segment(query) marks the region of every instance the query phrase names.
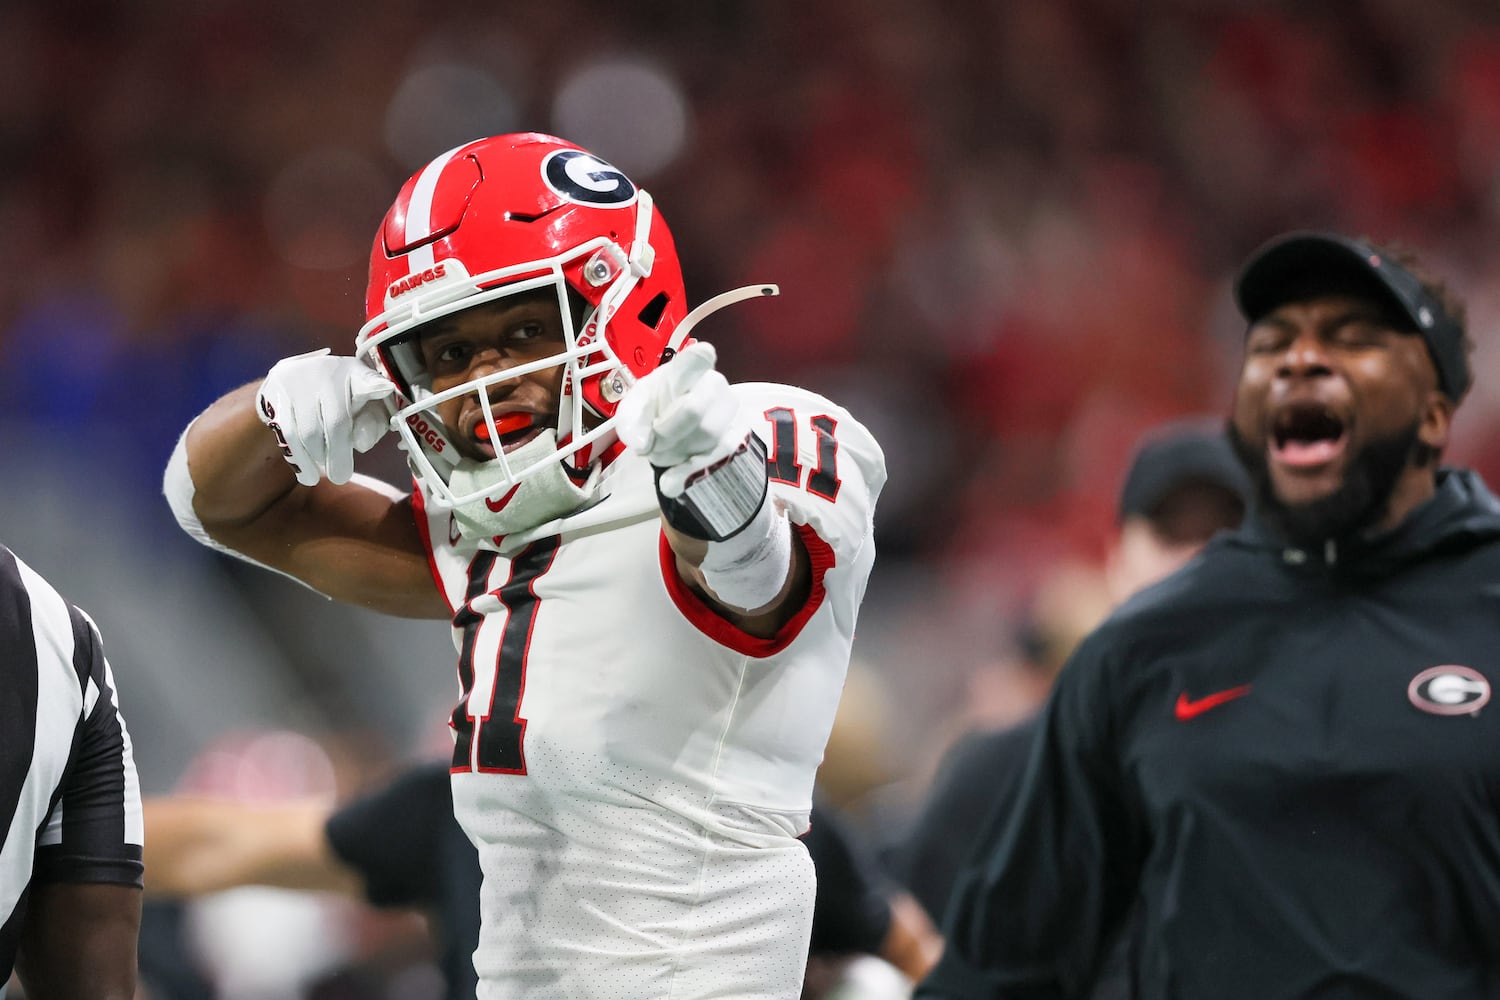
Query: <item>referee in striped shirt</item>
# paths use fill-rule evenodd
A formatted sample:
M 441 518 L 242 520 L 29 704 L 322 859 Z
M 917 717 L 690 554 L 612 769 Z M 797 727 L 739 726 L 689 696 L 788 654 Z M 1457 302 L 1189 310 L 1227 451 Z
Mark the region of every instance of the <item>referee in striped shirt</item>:
M 138 784 L 128 731 L 118 709 L 114 684 L 95 624 L 6 547 L 0 544 L 0 789 L 0 819 L 5 822 L 0 866 L 0 1000 L 14 971 L 28 1000 L 129 1000 L 135 994 L 141 905 L 143 825 Z

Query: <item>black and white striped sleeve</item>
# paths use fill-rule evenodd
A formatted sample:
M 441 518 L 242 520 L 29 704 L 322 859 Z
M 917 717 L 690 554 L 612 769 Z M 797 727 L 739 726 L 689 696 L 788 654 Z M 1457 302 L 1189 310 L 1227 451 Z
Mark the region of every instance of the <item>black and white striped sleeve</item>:
M 139 886 L 142 882 L 141 850 L 144 834 L 139 788 L 129 733 L 120 713 L 115 683 L 97 628 L 85 613 L 65 601 L 46 581 L 0 545 L 0 673 L 4 673 L 7 696 L 0 707 L 0 818 L 8 819 L 9 834 L 0 857 L 0 887 L 6 895 L 32 881 L 98 882 Z M 0 906 L 16 903 L 14 898 L 2 898 Z

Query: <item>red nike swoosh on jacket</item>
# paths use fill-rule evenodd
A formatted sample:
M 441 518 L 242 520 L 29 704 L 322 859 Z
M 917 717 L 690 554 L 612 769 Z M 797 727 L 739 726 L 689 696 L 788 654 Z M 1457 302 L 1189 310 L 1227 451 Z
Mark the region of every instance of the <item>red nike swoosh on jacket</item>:
M 1175 716 L 1180 721 L 1188 721 L 1211 709 L 1249 693 L 1252 688 L 1249 684 L 1236 687 L 1213 693 L 1196 700 L 1190 699 L 1186 691 L 1181 692 L 1175 704 Z

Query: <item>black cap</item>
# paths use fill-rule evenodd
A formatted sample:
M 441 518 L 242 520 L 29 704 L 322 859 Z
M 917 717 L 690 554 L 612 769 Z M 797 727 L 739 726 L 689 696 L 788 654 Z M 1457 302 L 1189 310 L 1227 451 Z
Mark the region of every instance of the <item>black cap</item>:
M 1296 232 L 1273 239 L 1254 253 L 1237 278 L 1234 297 L 1242 313 L 1252 325 L 1273 310 L 1289 302 L 1333 292 L 1366 295 L 1386 305 L 1408 330 L 1422 335 L 1436 368 L 1440 387 L 1454 402 L 1460 400 L 1472 383 L 1462 327 L 1411 272 L 1368 243 L 1333 233 Z
M 1152 518 L 1167 498 L 1175 491 L 1191 484 L 1204 484 L 1221 487 L 1244 501 L 1248 500 L 1252 487 L 1245 469 L 1235 455 L 1221 424 L 1203 419 L 1186 419 L 1167 424 L 1148 433 L 1137 446 L 1119 496 L 1118 513 L 1121 520 L 1132 514 Z

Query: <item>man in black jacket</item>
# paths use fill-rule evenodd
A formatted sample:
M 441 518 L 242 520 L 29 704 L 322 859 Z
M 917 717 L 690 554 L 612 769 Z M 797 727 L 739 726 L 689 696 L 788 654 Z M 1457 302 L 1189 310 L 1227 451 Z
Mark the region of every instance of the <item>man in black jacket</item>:
M 1256 485 L 1256 502 L 1241 531 L 1217 538 L 1184 570 L 1132 598 L 1084 641 L 1062 672 L 1042 717 L 1017 806 L 986 833 L 992 852 L 959 876 L 945 929 L 951 956 L 981 969 L 999 997 L 1079 996 L 1123 915 L 1135 908 L 1128 951 L 1134 995 L 1155 1000 L 1369 997 L 1450 1000 L 1500 996 L 1500 713 L 1483 711 L 1500 668 L 1500 504 L 1473 472 L 1438 468 L 1455 408 L 1470 385 L 1469 345 L 1460 304 L 1411 257 L 1331 234 L 1292 234 L 1257 251 L 1240 276 L 1235 296 L 1250 325 L 1230 431 Z M 948 997 L 941 963 L 917 996 Z
M 1188 418 L 1161 425 L 1143 435 L 1134 452 L 1117 500 L 1117 530 L 1106 560 L 1110 606 L 1181 567 L 1217 533 L 1239 526 L 1251 486 L 1219 422 Z M 932 787 L 909 827 L 886 852 L 885 861 L 936 921 L 943 917 L 954 879 L 971 853 L 971 841 L 995 813 L 1008 808 L 1024 774 L 1036 720 L 1029 714 L 1021 723 L 969 732 L 956 741 L 942 761 Z M 1054 676 L 1082 633 L 1033 642 L 1034 646 L 1062 647 L 1035 655 L 1036 669 Z
M 1251 486 L 1220 422 L 1193 418 L 1178 420 L 1153 428 L 1139 440 L 1117 499 L 1117 529 L 1106 560 L 1108 593 L 1112 605 L 1181 567 L 1219 532 L 1239 526 Z M 1033 715 L 1018 724 L 967 733 L 946 754 L 932 787 L 910 827 L 888 853 L 887 863 L 936 921 L 941 919 L 947 907 L 954 880 L 973 852 L 976 836 L 1012 806 L 1024 774 L 1037 723 Z M 1116 1000 L 1129 994 L 1118 950 L 1095 975 L 1089 1000 Z M 952 1000 L 991 1000 L 995 991 L 975 975 L 966 990 L 960 990 L 958 960 L 949 958 L 945 983 Z M 1054 641 L 1061 649 L 1051 675 L 1071 650 L 1073 644 Z

